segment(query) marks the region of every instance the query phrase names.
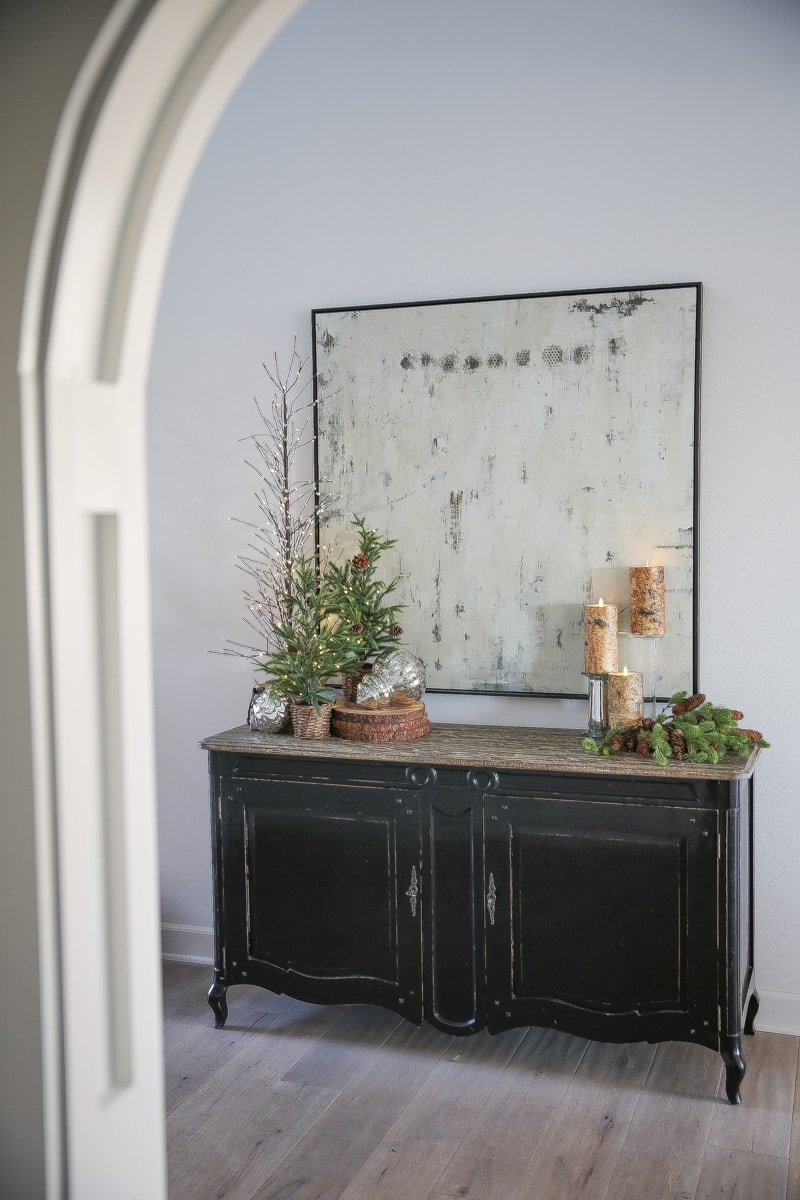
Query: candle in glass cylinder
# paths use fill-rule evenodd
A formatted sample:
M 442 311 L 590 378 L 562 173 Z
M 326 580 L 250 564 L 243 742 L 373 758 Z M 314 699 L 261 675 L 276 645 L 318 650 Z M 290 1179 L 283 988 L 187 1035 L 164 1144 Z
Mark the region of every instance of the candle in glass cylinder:
M 605 674 L 618 670 L 618 609 L 616 605 L 605 604 L 600 597 L 598 604 L 583 605 L 584 639 L 584 673 L 589 674 Z
M 631 608 L 630 613 L 630 629 L 632 634 L 643 636 L 663 636 L 666 630 L 666 616 L 664 570 L 664 566 L 652 566 L 648 563 L 645 567 L 629 567 Z
M 644 713 L 643 676 L 641 672 L 629 672 L 626 667 L 623 671 L 609 674 L 607 681 L 607 707 L 609 728 L 636 726 L 641 723 Z

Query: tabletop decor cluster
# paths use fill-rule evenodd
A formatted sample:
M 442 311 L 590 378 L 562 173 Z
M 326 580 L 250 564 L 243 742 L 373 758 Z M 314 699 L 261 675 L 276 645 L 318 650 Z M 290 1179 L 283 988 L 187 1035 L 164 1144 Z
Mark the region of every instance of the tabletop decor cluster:
M 270 693 L 289 705 L 295 735 L 318 738 L 328 736 L 336 691 L 331 685 L 332 678 L 360 679 L 370 656 L 396 647 L 403 630 L 396 620 L 399 606 L 384 603 L 397 584 L 397 578 L 386 584 L 374 574 L 380 551 L 395 543 L 366 528 L 362 517 L 352 519 L 359 533 L 360 551 L 341 565 L 320 555 L 296 555 L 285 570 L 283 590 L 277 599 L 286 616 L 276 620 L 270 631 L 271 646 L 252 660 L 257 669 L 267 675 Z
M 684 690 L 673 695 L 656 718 L 643 718 L 635 725 L 611 728 L 600 742 L 591 737 L 585 738 L 583 745 L 588 752 L 605 756 L 621 753 L 635 753 L 642 758 L 652 757 L 662 767 L 672 758 L 679 762 L 716 764 L 727 752 L 746 756 L 753 745 L 769 747 L 760 731 L 738 726 L 744 715 L 738 710 L 713 705 L 702 692 L 690 695 Z
M 634 727 L 644 716 L 644 677 L 642 672 L 628 670 L 627 665 L 619 671 L 619 609 L 615 603 L 605 603 L 601 597 L 596 604 L 585 604 L 583 608 L 584 642 L 584 673 L 589 679 L 589 732 L 600 736 L 610 727 Z M 629 567 L 630 605 L 630 632 L 632 636 L 653 640 L 662 637 L 666 631 L 666 609 L 664 567 L 647 563 L 644 567 Z M 648 690 L 655 700 L 655 661 L 653 657 Z
M 392 602 L 399 576 L 386 582 L 377 575 L 380 556 L 397 542 L 368 527 L 364 518 L 355 514 L 352 519 L 359 549 L 342 563 L 326 546 L 311 550 L 317 532 L 323 530 L 326 513 L 337 501 L 323 492 L 328 480 L 302 479 L 297 455 L 313 441 L 315 406 L 322 402 L 307 392 L 311 379 L 302 379 L 307 360 L 300 356 L 295 339 L 287 367 L 282 370 L 276 354 L 272 368 L 263 366 L 274 393 L 269 409 L 254 400 L 262 428 L 248 438 L 256 454 L 246 463 L 257 475 L 255 498 L 259 519 L 242 522 L 250 528 L 250 545 L 236 563 L 250 579 L 244 590 L 246 622 L 256 637 L 256 645 L 230 640 L 222 653 L 245 658 L 267 679 L 253 688 L 247 722 L 259 732 L 278 733 L 286 727 L 290 716 L 295 735 L 316 738 L 329 736 L 331 711 L 337 695 L 331 682 L 341 676 L 343 687 L 352 682 L 353 691 L 374 657 L 398 648 L 403 631 L 398 619 L 402 606 Z

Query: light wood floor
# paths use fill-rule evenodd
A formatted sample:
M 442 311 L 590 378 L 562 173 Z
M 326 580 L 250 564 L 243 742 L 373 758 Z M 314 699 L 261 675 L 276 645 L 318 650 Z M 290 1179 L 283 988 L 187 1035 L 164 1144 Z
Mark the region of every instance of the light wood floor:
M 205 998 L 211 969 L 168 962 L 165 971 L 169 1200 L 574 1200 L 800 1200 L 800 1086 L 797 1037 L 762 1033 L 746 1040 L 747 1069 L 740 1107 L 725 1101 L 721 1060 L 712 1051 L 683 1044 L 613 1046 L 537 1029 L 459 1039 L 405 1023 L 393 1014 L 365 1007 L 318 1008 L 253 988 L 231 988 L 228 1026 L 216 1031 Z

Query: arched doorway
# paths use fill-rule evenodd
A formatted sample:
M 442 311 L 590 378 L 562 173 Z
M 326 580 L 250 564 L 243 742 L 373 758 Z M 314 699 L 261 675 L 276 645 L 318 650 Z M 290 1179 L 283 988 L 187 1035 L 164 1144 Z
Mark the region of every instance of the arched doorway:
M 20 380 L 23 399 L 31 629 L 34 693 L 52 695 L 54 720 L 40 720 L 35 731 L 38 860 L 50 868 L 40 883 L 41 941 L 49 949 L 44 973 L 56 996 L 50 1044 L 45 1046 L 48 1154 L 67 1161 L 68 1193 L 86 1199 L 122 1194 L 154 1200 L 165 1195 L 158 915 L 149 620 L 145 450 L 145 383 L 162 273 L 180 204 L 198 156 L 228 98 L 260 52 L 303 1 L 292 0 L 118 0 L 76 83 L 55 144 L 31 255 L 22 334 Z M 61 1191 L 61 1165 L 48 1164 L 48 1194 L 55 1198 Z

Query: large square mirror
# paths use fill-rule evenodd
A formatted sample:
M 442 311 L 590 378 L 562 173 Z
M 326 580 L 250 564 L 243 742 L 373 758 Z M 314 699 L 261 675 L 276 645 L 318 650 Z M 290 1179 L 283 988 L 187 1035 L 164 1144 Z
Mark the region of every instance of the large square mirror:
M 629 605 L 628 568 L 649 562 L 665 566 L 668 630 L 658 649 L 658 693 L 663 695 L 696 685 L 696 555 L 698 420 L 701 285 L 694 283 L 322 309 L 312 311 L 317 428 L 316 468 L 321 490 L 334 500 L 321 537 L 346 554 L 354 544 L 353 513 L 398 542 L 386 555 L 384 578 L 399 572 L 405 644 L 427 663 L 429 688 L 440 691 L 584 696 L 582 606 L 601 597 L 618 605 L 623 634 Z

